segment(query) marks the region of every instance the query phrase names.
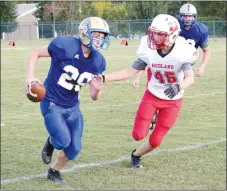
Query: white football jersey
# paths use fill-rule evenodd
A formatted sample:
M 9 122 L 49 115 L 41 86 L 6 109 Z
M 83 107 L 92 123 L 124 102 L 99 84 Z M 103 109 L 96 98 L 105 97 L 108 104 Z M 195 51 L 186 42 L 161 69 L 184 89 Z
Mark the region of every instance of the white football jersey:
M 182 66 L 186 63 L 194 63 L 198 57 L 198 52 L 195 47 L 189 44 L 184 38 L 179 36 L 176 40 L 175 45 L 169 54 L 164 57 L 162 57 L 158 54 L 157 50 L 153 50 L 148 47 L 147 42 L 147 35 L 141 38 L 141 42 L 137 50 L 137 54 L 141 60 L 147 63 L 147 66 L 151 69 L 152 73 L 152 77 L 148 84 L 148 89 L 152 94 L 161 99 L 170 100 L 165 94 L 164 91 L 167 87 L 166 84 L 173 84 L 180 83 L 184 78 L 184 74 Z M 176 100 L 182 98 L 184 91 L 185 90 L 181 90 L 172 100 Z

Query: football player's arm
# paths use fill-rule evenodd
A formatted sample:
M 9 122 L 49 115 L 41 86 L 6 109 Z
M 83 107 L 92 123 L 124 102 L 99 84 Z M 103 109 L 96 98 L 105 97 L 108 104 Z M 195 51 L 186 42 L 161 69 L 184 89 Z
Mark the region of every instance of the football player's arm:
M 140 79 L 145 72 L 145 70 L 141 70 L 136 76 L 135 80 L 133 82 L 133 86 L 137 88 L 138 86 L 139 88 L 139 83 Z
M 208 61 L 210 57 L 211 51 L 210 50 L 210 46 L 209 48 L 208 44 L 209 43 L 205 44 L 202 46 L 203 54 L 202 63 L 201 61 L 200 67 L 201 69 L 201 67 L 205 69 L 208 63 Z
M 194 63 L 186 63 L 182 66 L 184 73 L 184 77 L 183 81 L 181 81 L 179 85 L 180 85 L 180 90 L 185 89 L 191 86 L 194 82 L 194 73 L 192 68 L 192 64 Z
M 89 83 L 90 89 L 90 95 L 93 101 L 95 101 L 99 99 L 101 95 L 101 89 L 103 85 L 103 80 L 101 76 L 102 75 L 92 75 L 92 79 Z M 106 61 L 104 57 L 102 57 L 102 60 L 99 68 L 97 72 L 97 74 L 101 74 L 106 71 Z
M 192 67 L 193 63 L 186 63 L 182 65 L 182 68 L 184 73 L 184 77 L 183 81 L 179 82 L 181 83 L 175 84 L 168 84 L 166 85 L 167 87 L 164 91 L 165 94 L 171 99 L 175 97 L 180 91 L 189 87 L 194 83 L 194 75 Z
M 136 75 L 137 74 L 142 70 L 146 70 L 145 69 L 147 65 L 144 61 L 139 58 L 139 59 L 135 61 L 132 65 L 132 67 L 120 70 L 121 71 L 114 72 L 110 74 L 105 75 L 103 81 L 107 82 L 116 81 L 124 80 Z
M 98 76 L 93 76 L 93 79 L 89 82 L 90 88 L 90 95 L 93 101 L 95 101 L 99 99 L 101 95 L 101 89 L 103 85 L 102 79 L 98 78 Z
M 203 52 L 203 56 L 202 61 L 199 67 L 196 72 L 197 76 L 203 76 L 205 71 L 205 69 L 208 63 L 208 61 L 210 57 L 210 53 L 211 53 L 208 41 L 208 32 L 202 35 L 204 36 L 202 37 L 203 41 L 201 44 L 201 48 Z
M 48 50 L 45 46 L 44 48 L 40 48 L 36 49 L 32 52 L 30 54 L 28 58 L 27 70 L 26 72 L 25 93 L 27 93 L 29 88 L 29 84 L 33 81 L 39 81 L 41 83 L 38 79 L 35 78 L 35 65 L 38 58 L 43 57 L 50 57 Z
M 27 72 L 26 77 L 29 78 L 34 77 L 35 67 L 36 62 L 38 58 L 43 57 L 50 57 L 48 50 L 45 46 L 44 48 L 40 48 L 36 49 L 32 52 L 30 54 L 28 59 Z

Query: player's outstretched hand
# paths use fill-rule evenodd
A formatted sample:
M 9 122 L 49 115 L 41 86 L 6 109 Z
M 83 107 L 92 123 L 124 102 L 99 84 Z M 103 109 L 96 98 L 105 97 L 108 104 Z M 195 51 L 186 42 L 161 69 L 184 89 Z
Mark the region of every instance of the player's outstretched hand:
M 94 74 L 93 79 L 100 80 L 103 82 L 103 78 L 102 75 L 95 75 Z
M 138 81 L 137 79 L 133 81 L 133 84 L 134 88 L 138 88 L 139 86 L 139 79 Z
M 164 92 L 170 99 L 174 98 L 178 93 L 180 91 L 180 87 L 179 84 L 169 84 L 165 85 L 167 86 L 166 90 Z
M 196 75 L 197 77 L 201 77 L 204 76 L 204 69 L 205 68 L 201 67 L 197 69 L 196 70 Z
M 102 78 L 102 76 L 93 75 L 92 78 L 91 82 L 90 83 L 90 84 L 94 90 L 99 91 L 102 87 L 103 83 Z

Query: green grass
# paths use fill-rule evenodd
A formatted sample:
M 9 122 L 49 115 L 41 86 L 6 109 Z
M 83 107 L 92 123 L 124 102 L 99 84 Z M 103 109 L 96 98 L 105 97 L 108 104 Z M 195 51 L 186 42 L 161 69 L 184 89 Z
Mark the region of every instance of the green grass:
M 144 157 L 143 161 L 144 169 L 130 169 L 128 159 L 115 164 L 80 169 L 64 174 L 64 178 L 68 181 L 68 185 L 61 185 L 48 181 L 45 177 L 41 177 L 22 182 L 14 182 L 1 185 L 1 190 L 226 190 L 226 141 L 194 149 L 175 152 L 162 152 L 156 155 Z M 16 41 L 16 46 L 10 49 L 4 49 L 9 48 L 6 41 L 1 41 L 1 123 L 5 124 L 1 129 L 1 180 L 12 179 L 25 176 L 30 176 L 45 173 L 49 167 L 42 163 L 40 153 L 47 134 L 39 108 L 39 104 L 29 102 L 24 93 L 25 76 L 28 54 L 32 49 L 42 46 L 47 46 L 49 41 L 42 40 L 38 41 Z M 131 132 L 135 114 L 146 84 L 146 77 L 142 77 L 139 89 L 134 89 L 132 85 L 133 79 L 105 84 L 101 99 L 96 102 L 91 101 L 88 88 L 84 87 L 81 91 L 81 109 L 83 113 L 85 122 L 83 140 L 83 149 L 77 159 L 68 165 L 67 169 L 79 164 L 110 161 L 124 156 L 129 157 L 133 148 L 139 147 L 145 140 L 137 143 L 131 136 Z M 225 39 L 210 39 L 212 54 L 204 77 L 196 79 L 195 85 L 186 91 L 179 119 L 173 128 L 164 139 L 162 145 L 156 150 L 171 148 L 175 148 L 213 141 L 226 137 L 226 50 Z M 120 40 L 114 40 L 108 51 L 102 51 L 108 62 L 107 73 L 130 66 L 137 57 L 135 52 L 140 41 L 129 40 L 129 46 L 125 47 L 120 45 Z M 46 58 L 40 58 L 36 68 L 36 77 L 44 81 L 48 71 L 50 59 Z M 199 60 L 195 67 L 200 63 Z

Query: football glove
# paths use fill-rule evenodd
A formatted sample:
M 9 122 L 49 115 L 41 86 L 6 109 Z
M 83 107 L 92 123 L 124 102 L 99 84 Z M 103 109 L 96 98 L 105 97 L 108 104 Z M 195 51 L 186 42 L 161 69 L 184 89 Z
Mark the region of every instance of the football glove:
M 168 87 L 167 88 L 164 92 L 166 95 L 167 96 L 171 99 L 175 97 L 178 93 L 180 90 L 180 85 L 178 84 L 167 84 Z

